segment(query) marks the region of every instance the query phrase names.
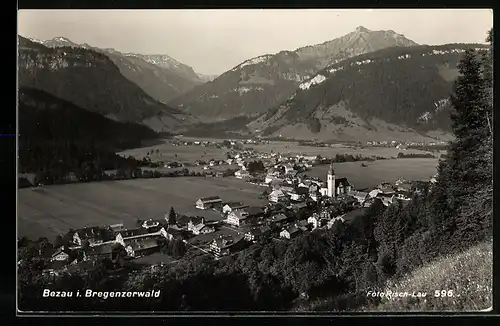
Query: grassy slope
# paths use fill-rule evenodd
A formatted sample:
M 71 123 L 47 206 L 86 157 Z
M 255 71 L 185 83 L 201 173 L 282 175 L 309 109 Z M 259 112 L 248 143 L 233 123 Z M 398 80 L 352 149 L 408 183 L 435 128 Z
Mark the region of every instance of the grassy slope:
M 492 306 L 493 248 L 492 242 L 486 242 L 472 247 L 464 252 L 440 259 L 418 269 L 400 281 L 387 283 L 386 290 L 411 292 L 416 291 L 427 292 L 427 297 L 422 299 L 410 298 L 385 299 L 377 306 L 366 307 L 364 311 L 472 311 L 485 310 Z M 453 290 L 454 297 L 438 298 L 434 297 L 434 290 Z

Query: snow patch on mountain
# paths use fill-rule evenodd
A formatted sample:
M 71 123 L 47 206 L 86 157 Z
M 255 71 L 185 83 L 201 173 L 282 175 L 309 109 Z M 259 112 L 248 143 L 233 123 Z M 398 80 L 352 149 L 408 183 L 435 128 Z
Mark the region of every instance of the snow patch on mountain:
M 301 90 L 305 90 L 310 88 L 312 85 L 316 85 L 322 83 L 325 79 L 326 81 L 326 77 L 322 75 L 318 75 L 306 82 L 299 85 L 299 87 Z
M 262 55 L 264 56 L 259 56 L 248 60 L 239 65 L 232 69 L 234 71 L 235 71 L 244 67 L 245 66 L 253 65 L 265 62 L 272 58 L 274 56 L 270 55 Z

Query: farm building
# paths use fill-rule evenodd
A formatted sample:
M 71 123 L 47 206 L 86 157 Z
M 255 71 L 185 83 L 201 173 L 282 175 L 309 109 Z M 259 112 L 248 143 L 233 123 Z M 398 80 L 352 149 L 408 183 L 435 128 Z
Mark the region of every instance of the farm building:
M 90 246 L 94 246 L 104 242 L 111 239 L 107 239 L 107 231 L 101 227 L 91 227 L 87 228 L 80 229 L 75 231 L 73 235 L 73 242 L 76 244 L 81 246 L 86 239 Z
M 195 235 L 212 233 L 215 232 L 215 228 L 211 226 L 206 225 L 203 217 L 193 217 L 188 223 L 188 231 L 190 231 Z
M 136 239 L 128 240 L 125 243 L 125 249 L 129 257 L 137 257 L 145 255 L 150 254 L 159 250 L 160 248 L 157 240 L 150 238 L 140 238 Z
M 234 210 L 243 209 L 247 208 L 249 206 L 239 202 L 229 202 L 231 203 L 227 203 L 223 206 L 222 211 L 225 214 L 227 214 Z
M 196 203 L 196 207 L 199 209 L 204 209 L 202 210 L 222 207 L 222 200 L 221 198 L 217 196 L 212 196 L 214 197 L 205 197 L 198 199 Z

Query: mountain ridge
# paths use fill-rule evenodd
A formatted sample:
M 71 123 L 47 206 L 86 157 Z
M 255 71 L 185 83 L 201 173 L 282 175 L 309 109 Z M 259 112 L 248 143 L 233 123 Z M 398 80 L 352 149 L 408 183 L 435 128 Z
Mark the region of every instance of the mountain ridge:
M 51 48 L 68 46 L 89 49 L 106 54 L 119 68 L 121 73 L 128 79 L 142 88 L 145 92 L 156 100 L 165 103 L 198 85 L 206 82 L 206 78 L 201 78 L 192 68 L 165 54 L 155 54 L 149 55 L 127 52 L 121 52 L 111 48 L 101 48 L 90 45 L 86 43 L 80 44 L 73 42 L 67 38 L 59 36 L 48 40 L 29 39 L 32 41 L 46 46 Z
M 297 91 L 281 104 L 271 109 L 260 117 L 247 125 L 253 131 L 259 130 L 263 135 L 289 137 L 293 135 L 300 139 L 335 139 L 350 138 L 368 140 L 375 140 L 384 133 L 389 138 L 427 138 L 429 132 L 438 131 L 447 134 L 451 125 L 449 118 L 450 106 L 447 100 L 451 92 L 453 83 L 458 74 L 456 66 L 463 52 L 470 47 L 480 51 L 486 47 L 480 44 L 448 44 L 439 46 L 421 46 L 388 48 L 347 59 L 326 67 L 306 81 L 300 84 Z
M 333 40 L 320 44 L 298 48 L 294 51 L 284 50 L 274 54 L 266 54 L 248 59 L 222 74 L 211 82 L 200 85 L 172 100 L 168 104 L 190 113 L 198 115 L 207 121 L 215 121 L 234 118 L 240 116 L 249 116 L 261 113 L 285 100 L 295 91 L 299 84 L 308 79 L 319 70 L 323 68 L 333 61 L 340 60 L 375 49 L 384 48 L 390 46 L 413 46 L 418 44 L 401 36 L 387 37 L 392 34 L 386 31 L 370 31 L 363 28 Z
M 57 47 L 51 48 L 19 36 L 19 55 L 18 74 L 19 86 L 39 89 L 90 111 L 96 112 L 113 119 L 125 122 L 135 122 L 142 123 L 161 131 L 171 131 L 182 127 L 193 118 L 180 111 L 157 101 L 146 93 L 138 86 L 122 75 L 117 65 L 105 53 L 78 47 Z

